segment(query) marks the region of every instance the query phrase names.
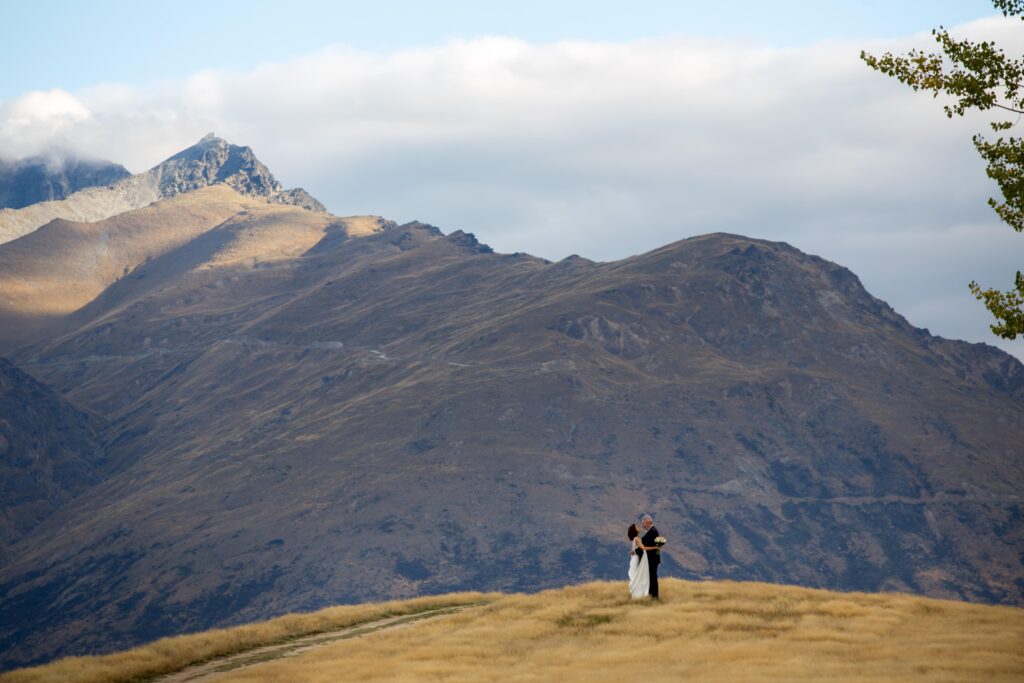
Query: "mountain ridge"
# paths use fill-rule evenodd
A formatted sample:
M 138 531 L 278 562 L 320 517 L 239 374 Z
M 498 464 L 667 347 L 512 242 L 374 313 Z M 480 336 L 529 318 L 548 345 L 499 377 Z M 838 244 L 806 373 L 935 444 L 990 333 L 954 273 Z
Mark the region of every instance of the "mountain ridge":
M 28 234 L 55 219 L 83 222 L 95 222 L 209 185 L 224 184 L 247 196 L 260 197 L 270 202 L 298 206 L 316 212 L 326 212 L 325 207 L 300 187 L 286 191 L 265 165 L 257 159 L 249 147 L 234 145 L 210 132 L 195 144 L 181 151 L 146 171 L 117 180 L 109 187 L 88 187 L 59 200 L 38 202 L 19 209 L 0 209 L 0 245 Z
M 369 217 L 338 218 L 324 212 L 308 211 L 300 207 L 264 202 L 261 198 L 242 195 L 224 182 L 186 192 L 142 208 L 122 213 L 92 224 L 56 219 L 19 239 L 0 246 L 0 289 L 5 293 L 0 302 L 0 351 L 8 351 L 41 335 L 54 334 L 65 325 L 82 317 L 65 318 L 80 308 L 91 307 L 104 290 L 124 278 L 137 277 L 131 271 L 167 252 L 201 244 L 193 240 L 213 230 L 222 236 L 244 224 L 265 237 L 261 245 L 250 239 L 245 256 L 240 238 L 223 244 L 237 250 L 233 255 L 221 254 L 221 260 L 273 260 L 311 246 L 302 242 L 327 229 L 346 230 L 360 220 L 358 230 L 375 230 Z M 183 264 L 172 278 L 188 271 Z
M 55 152 L 49 155 L 43 155 L 14 160 L 0 159 L 0 209 L 19 209 L 39 202 L 63 199 L 74 192 L 89 187 L 110 185 L 132 174 L 119 164 L 103 160 L 84 159 L 64 153 Z

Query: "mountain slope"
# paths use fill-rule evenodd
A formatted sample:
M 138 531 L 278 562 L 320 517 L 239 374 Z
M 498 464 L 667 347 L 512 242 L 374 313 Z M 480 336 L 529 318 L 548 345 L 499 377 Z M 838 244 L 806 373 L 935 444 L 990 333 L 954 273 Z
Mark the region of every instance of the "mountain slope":
M 101 479 L 109 468 L 98 434 L 102 426 L 101 421 L 69 404 L 54 392 L 0 358 L 0 564 L 10 561 L 8 546 L 31 530 L 60 506 Z
M 218 251 L 217 265 L 237 261 L 252 268 L 259 261 L 298 255 L 318 240 L 329 225 L 342 225 L 335 216 L 240 195 L 226 184 L 216 184 L 95 223 L 75 223 L 59 219 L 0 248 L 0 350 L 9 349 L 57 329 L 66 322 L 65 317 L 94 301 L 103 291 L 125 277 L 135 277 L 134 290 L 145 291 L 153 284 L 132 271 L 157 257 L 174 252 L 176 265 L 162 276 L 173 280 Z M 264 240 L 258 248 L 217 238 L 233 232 L 273 234 L 273 240 Z M 109 295 L 100 303 L 110 305 Z M 82 320 L 80 314 L 70 322 Z
M 80 159 L 66 156 L 54 158 L 38 156 L 12 161 L 0 160 L 0 208 L 18 209 L 34 203 L 63 199 L 75 192 L 90 187 L 110 185 L 131 175 L 123 166 L 107 161 Z
M 320 212 L 326 211 L 324 206 L 300 188 L 285 190 L 268 169 L 255 156 L 250 148 L 233 145 L 211 133 L 189 148 L 171 157 L 148 171 L 121 179 L 109 187 L 89 187 L 58 201 L 45 201 L 16 210 L 0 208 L 0 244 L 16 239 L 56 219 L 81 222 L 95 222 L 135 209 L 141 208 L 160 200 L 212 185 L 223 184 L 247 196 L 260 197 L 270 202 L 293 205 Z
M 204 257 L 183 276 L 149 279 L 174 270 L 175 251 L 154 258 L 99 296 L 119 303 L 89 314 L 62 334 L 18 351 L 15 362 L 109 421 L 110 455 L 131 463 L 62 508 L 15 547 L 17 559 L 0 571 L 0 642 L 13 663 L 135 643 L 151 637 L 345 601 L 466 589 L 523 590 L 621 574 L 620 535 L 637 512 L 650 510 L 672 543 L 663 566 L 666 574 L 780 581 L 847 589 L 896 590 L 1019 605 L 1024 599 L 1020 514 L 1024 423 L 1024 367 L 992 347 L 942 340 L 914 327 L 865 291 L 851 272 L 787 246 L 730 235 L 706 235 L 608 265 L 572 258 L 553 264 L 530 256 L 495 254 L 468 234 L 370 220 L 368 235 L 327 225 L 297 253 L 261 264 Z

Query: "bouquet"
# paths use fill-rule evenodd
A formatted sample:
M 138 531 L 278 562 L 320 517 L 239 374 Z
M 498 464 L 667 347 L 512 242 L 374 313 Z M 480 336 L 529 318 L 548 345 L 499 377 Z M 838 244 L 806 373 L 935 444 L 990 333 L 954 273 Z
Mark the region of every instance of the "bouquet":
M 659 549 L 664 546 L 667 542 L 666 538 L 662 536 L 658 536 L 653 540 L 654 545 L 658 547 Z

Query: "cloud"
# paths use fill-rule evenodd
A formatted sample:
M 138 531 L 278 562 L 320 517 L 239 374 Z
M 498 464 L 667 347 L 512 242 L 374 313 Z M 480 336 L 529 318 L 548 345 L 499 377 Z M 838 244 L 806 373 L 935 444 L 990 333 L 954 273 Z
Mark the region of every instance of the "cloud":
M 675 37 L 621 43 L 569 41 L 535 45 L 503 36 L 451 42 L 432 48 L 372 54 L 339 46 L 245 72 L 202 71 L 185 80 L 132 87 L 108 83 L 72 94 L 34 93 L 0 106 L 0 155 L 58 142 L 86 155 L 110 158 L 139 172 L 214 130 L 235 143 L 249 144 L 287 186 L 303 185 L 338 214 L 378 213 L 399 221 L 419 218 L 450 230 L 469 229 L 501 251 L 525 251 L 556 260 L 573 252 L 601 260 L 621 258 L 699 233 L 726 231 L 786 242 L 854 269 L 872 293 L 888 301 L 914 323 L 946 336 L 997 343 L 987 330 L 985 312 L 966 290 L 969 279 L 1005 287 L 1020 264 L 1021 238 L 1000 224 L 984 202 L 994 191 L 969 138 L 987 127 L 982 118 L 948 120 L 936 101 L 869 70 L 858 58 L 861 47 L 875 53 L 931 46 L 931 37 L 923 34 L 903 41 L 863 45 L 837 41 L 783 51 L 748 42 Z M 953 29 L 966 35 L 991 37 L 1012 51 L 1022 48 L 1018 22 L 993 18 Z M 1021 342 L 999 344 L 1024 358 Z
M 72 94 L 60 89 L 47 91 L 33 91 L 8 102 L 0 103 L 0 157 L 20 158 L 28 155 L 44 153 L 54 148 L 70 144 L 69 134 L 76 130 L 77 126 L 91 118 L 91 111 Z

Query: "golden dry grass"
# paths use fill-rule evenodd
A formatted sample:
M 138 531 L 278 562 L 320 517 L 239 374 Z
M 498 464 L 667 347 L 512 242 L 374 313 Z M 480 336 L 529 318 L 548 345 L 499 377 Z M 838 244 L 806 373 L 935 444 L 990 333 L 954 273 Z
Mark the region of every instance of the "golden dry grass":
M 206 262 L 198 266 L 197 270 L 207 270 L 235 266 L 247 266 L 297 258 L 314 246 L 324 237 L 325 228 L 337 219 L 329 214 L 307 211 L 288 205 L 267 204 L 236 215 L 226 221 L 221 227 L 235 229 L 233 238 Z
M 87 304 L 115 281 L 146 261 L 181 247 L 215 226 L 244 211 L 259 212 L 268 204 L 245 197 L 224 186 L 211 186 L 175 197 L 94 223 L 54 222 L 0 249 L 0 289 L 4 294 L 0 304 L 0 314 L 7 311 L 29 314 L 68 314 Z
M 218 681 L 257 683 L 361 681 L 559 681 L 621 681 L 637 677 L 655 681 L 988 681 L 1024 681 L 1024 610 L 888 594 L 840 593 L 769 584 L 722 582 L 704 583 L 665 579 L 661 604 L 628 601 L 623 583 L 599 582 L 531 595 L 494 596 L 464 594 L 399 603 L 338 608 L 237 628 L 169 639 L 130 652 L 98 658 L 77 658 L 0 677 L 0 681 L 142 681 L 141 671 L 153 671 L 158 660 L 167 672 L 171 661 L 183 662 L 188 651 L 202 648 L 206 653 L 236 651 L 277 638 L 297 636 L 300 620 L 312 620 L 324 630 L 341 624 L 409 610 L 483 601 L 488 604 L 447 617 L 328 644 L 302 654 L 225 673 Z
M 1024 681 L 1024 610 L 935 600 L 895 594 L 846 594 L 756 583 L 699 583 L 665 580 L 661 605 L 627 601 L 623 583 L 596 583 L 528 596 L 509 596 L 480 609 L 394 631 L 383 631 L 360 639 L 334 643 L 293 658 L 271 662 L 226 674 L 224 682 L 281 683 L 288 681 L 554 681 L 562 683 L 642 679 L 654 681 Z
M 146 680 L 215 658 L 245 651 L 269 644 L 284 642 L 308 635 L 336 630 L 393 616 L 410 615 L 447 607 L 475 604 L 499 598 L 497 594 L 458 593 L 441 596 L 359 605 L 333 607 L 311 613 L 287 615 L 264 622 L 163 639 L 128 651 L 102 656 L 70 657 L 46 665 L 9 672 L 0 676 L 1 683 L 110 683 Z
M 341 219 L 345 226 L 346 234 L 350 237 L 360 237 L 370 235 L 381 231 L 381 218 L 377 216 L 367 215 L 361 216 L 353 216 L 345 217 Z

